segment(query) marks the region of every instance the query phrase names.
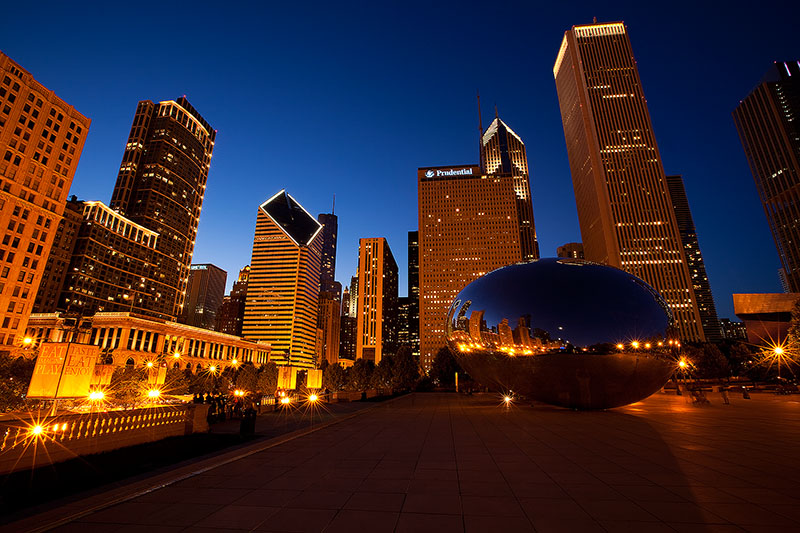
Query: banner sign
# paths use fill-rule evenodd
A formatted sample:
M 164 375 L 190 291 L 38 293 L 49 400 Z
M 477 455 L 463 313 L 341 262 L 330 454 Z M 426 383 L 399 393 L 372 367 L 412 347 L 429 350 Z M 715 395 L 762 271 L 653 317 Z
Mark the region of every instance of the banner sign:
M 307 388 L 312 389 L 322 389 L 322 370 L 316 369 L 309 369 L 307 372 Z
M 41 347 L 28 390 L 27 398 L 69 398 L 84 397 L 88 395 L 89 387 L 94 375 L 94 368 L 100 352 L 99 346 L 71 343 L 43 343 Z
M 279 372 L 278 381 L 278 389 L 283 389 L 292 390 L 296 388 L 296 383 L 297 369 L 291 366 L 282 366 L 278 368 Z

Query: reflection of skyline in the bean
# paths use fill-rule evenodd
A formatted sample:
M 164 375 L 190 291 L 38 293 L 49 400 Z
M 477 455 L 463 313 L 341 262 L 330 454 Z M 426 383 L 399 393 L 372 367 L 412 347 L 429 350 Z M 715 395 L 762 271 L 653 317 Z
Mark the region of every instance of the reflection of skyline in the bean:
M 535 355 L 557 351 L 599 353 L 606 353 L 628 349 L 641 350 L 669 347 L 671 339 L 667 335 L 671 320 L 664 302 L 650 287 L 628 274 L 618 270 L 578 260 L 543 259 L 535 262 L 536 275 L 531 276 L 524 263 L 505 267 L 475 281 L 461 292 L 451 308 L 448 320 L 449 336 L 460 352 L 496 350 L 513 355 Z
M 605 409 L 639 401 L 661 388 L 675 370 L 678 342 L 670 313 L 661 296 L 635 276 L 615 268 L 574 259 L 544 259 L 509 266 L 493 271 L 464 288 L 451 305 L 446 324 L 448 346 L 466 372 L 481 384 L 504 392 L 513 391 L 534 400 L 579 409 Z

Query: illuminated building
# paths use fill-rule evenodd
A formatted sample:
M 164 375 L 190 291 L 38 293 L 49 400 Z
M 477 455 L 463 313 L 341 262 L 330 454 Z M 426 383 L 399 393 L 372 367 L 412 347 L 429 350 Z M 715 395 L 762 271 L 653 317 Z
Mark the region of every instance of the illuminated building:
M 322 239 L 319 237 L 322 227 L 293 197 L 282 190 L 260 205 L 258 210 L 242 330 L 244 338 L 265 341 L 272 346 L 271 358 L 278 364 L 313 369 L 317 348 L 317 328 Z
M 342 300 L 341 304 L 342 316 L 349 316 L 350 294 L 348 287 L 344 287 L 342 294 Z
M 42 280 L 37 293 L 33 309 L 33 313 L 48 313 L 57 311 L 60 294 L 64 284 L 81 225 L 83 221 L 83 203 L 74 196 L 66 202 L 63 217 L 59 223 L 56 232 L 54 241 L 47 259 L 47 264 L 42 275 Z
M 797 222 L 800 217 L 800 80 L 800 61 L 775 63 L 758 86 L 739 104 L 733 113 L 734 120 L 758 190 L 778 252 L 783 271 L 783 277 L 790 292 L 800 292 L 800 227 Z
M 412 340 L 411 327 L 413 323 L 411 319 L 411 313 L 412 301 L 410 297 L 399 297 L 397 307 L 398 345 L 412 347 Z
M 408 344 L 411 349 L 413 356 L 418 359 L 420 352 L 419 307 L 419 231 L 409 231 L 408 236 L 408 296 L 409 300 L 408 305 Z
M 334 213 L 328 214 L 319 214 L 317 220 L 322 226 L 321 237 L 322 241 L 321 262 L 321 271 L 320 278 L 323 286 L 323 290 L 327 290 L 325 284 L 335 281 L 336 252 L 338 228 L 338 218 Z
M 744 322 L 747 341 L 754 345 L 781 344 L 785 341 L 792 318 L 792 310 L 800 298 L 800 293 L 753 293 L 749 294 L 733 294 L 734 314 Z
M 358 277 L 351 277 L 351 282 L 349 291 L 350 297 L 349 308 L 347 314 L 351 317 L 356 317 L 357 313 L 358 297 Z
M 233 284 L 232 289 L 229 295 L 224 297 L 223 301 L 217 312 L 216 330 L 225 333 L 238 336 L 242 335 L 242 324 L 244 316 L 245 302 L 250 270 L 250 266 L 248 265 L 240 270 L 237 280 Z
M 471 281 L 497 268 L 523 260 L 515 176 L 508 174 L 483 176 L 480 167 L 472 165 L 447 167 L 427 167 L 418 169 L 419 227 L 419 310 L 420 364 L 429 369 L 438 350 L 445 346 L 445 317 L 454 298 Z
M 678 176 L 666 176 L 668 189 L 674 210 L 688 268 L 690 273 L 703 330 L 707 342 L 719 342 L 723 339 L 717 314 L 698 239 L 682 177 Z
M 557 248 L 557 257 L 564 258 L 584 259 L 584 252 L 582 243 L 572 242 L 574 243 L 567 243 Z
M 205 329 L 215 329 L 217 312 L 223 300 L 227 277 L 227 272 L 212 264 L 193 264 L 190 268 L 190 273 L 188 285 L 186 303 L 180 322 Z
M 83 217 L 57 306 L 58 310 L 76 312 L 86 316 L 99 312 L 129 312 L 162 319 L 171 319 L 171 303 L 152 296 L 161 284 L 154 280 L 153 259 L 159 235 L 127 219 L 101 202 L 87 200 L 83 205 Z
M 397 316 L 398 274 L 397 265 L 385 238 L 362 238 L 359 242 L 357 326 L 356 341 L 356 359 L 365 359 L 379 365 L 383 354 L 394 354 L 397 342 Z
M 727 340 L 747 341 L 747 328 L 743 322 L 735 322 L 725 318 L 719 319 L 722 332 L 723 338 Z
M 91 121 L 34 79 L 32 75 L 0 51 L 0 227 L 3 233 L 0 243 L 0 346 L 19 346 L 28 321 L 47 260 L 88 131 Z
M 343 315 L 340 321 L 340 338 L 339 359 L 355 360 L 356 351 L 357 318 L 354 317 Z
M 91 329 L 77 333 L 76 341 L 100 346 L 106 356 L 110 357 L 116 366 L 132 365 L 141 366 L 148 361 L 163 360 L 171 367 L 196 371 L 206 370 L 211 366 L 223 367 L 248 362 L 258 366 L 269 361 L 270 346 L 266 343 L 249 341 L 239 337 L 169 321 L 149 319 L 124 312 L 98 312 L 91 318 Z M 37 345 L 42 342 L 65 342 L 72 339 L 67 337 L 64 318 L 54 313 L 32 314 L 26 333 Z
M 181 97 L 175 101 L 164 101 L 156 104 L 151 101 L 139 101 L 110 203 L 110 207 L 133 222 L 159 234 L 158 243 L 153 260 L 155 266 L 154 285 L 148 295 L 153 308 L 162 308 L 161 299 L 171 308 L 168 314 L 174 317 L 181 316 L 185 301 L 190 267 L 216 133 L 185 98 Z
M 516 213 L 518 224 L 523 260 L 530 260 L 539 258 L 539 252 L 535 229 L 530 189 L 528 164 L 525 146 L 521 138 L 497 116 L 481 137 L 481 167 L 484 174 L 490 176 L 510 176 L 513 180 L 517 206 Z
M 321 290 L 319 300 L 319 309 L 318 322 L 317 326 L 321 333 L 318 364 L 321 364 L 322 360 L 327 360 L 329 364 L 338 364 L 339 354 L 341 319 L 341 306 L 340 297 L 341 283 L 334 281 L 328 282 L 329 290 Z
M 625 26 L 621 23 L 577 25 L 565 33 L 553 70 L 557 89 L 586 260 L 620 268 L 641 278 L 660 292 L 671 310 L 682 338 L 688 341 L 703 341 L 705 337 L 675 217 L 642 86 Z

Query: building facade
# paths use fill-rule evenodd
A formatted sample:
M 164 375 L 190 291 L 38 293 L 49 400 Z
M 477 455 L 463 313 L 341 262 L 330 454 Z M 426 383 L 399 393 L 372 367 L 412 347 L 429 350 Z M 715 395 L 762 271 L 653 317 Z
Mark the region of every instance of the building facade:
M 324 290 L 325 284 L 335 281 L 336 254 L 338 230 L 338 218 L 334 213 L 328 214 L 319 214 L 317 220 L 322 226 L 321 237 L 322 241 L 321 262 L 321 272 L 320 277 Z
M 356 345 L 356 358 L 371 361 L 377 365 L 385 354 L 393 355 L 397 345 L 397 319 L 398 271 L 396 262 L 385 238 L 363 238 L 359 240 L 358 295 Z
M 571 243 L 567 243 L 557 248 L 557 257 L 562 258 L 584 259 L 585 257 L 582 243 L 575 242 Z
M 641 278 L 655 288 L 665 298 L 682 338 L 688 341 L 704 341 L 705 337 L 690 275 L 665 179 L 665 175 L 642 86 L 627 31 L 623 23 L 577 25 L 565 33 L 553 70 L 555 78 L 586 259 L 620 268 Z
M 427 167 L 418 169 L 419 227 L 419 311 L 420 362 L 424 369 L 429 369 L 438 350 L 445 346 L 445 323 L 448 310 L 454 298 L 468 283 L 497 268 L 523 260 L 523 254 L 518 209 L 517 180 L 510 174 L 484 175 L 478 165 L 463 165 L 448 167 Z
M 217 314 L 217 325 L 216 330 L 225 333 L 238 336 L 242 336 L 242 326 L 244 315 L 245 303 L 250 270 L 250 266 L 248 265 L 240 270 L 237 280 L 233 284 L 230 294 L 224 297 Z
M 60 342 L 75 341 L 99 346 L 106 357 L 110 358 L 115 366 L 133 365 L 141 366 L 149 362 L 161 361 L 174 368 L 187 369 L 194 372 L 207 371 L 212 367 L 221 371 L 224 367 L 248 362 L 258 366 L 269 362 L 270 347 L 266 343 L 248 341 L 238 337 L 169 321 L 149 319 L 124 312 L 98 312 L 88 320 L 89 327 L 80 331 L 75 338 L 66 326 L 64 317 L 54 313 L 32 315 L 26 333 L 34 342 L 34 348 L 44 342 Z
M 56 309 L 88 316 L 98 312 L 128 312 L 160 319 L 171 319 L 172 305 L 167 301 L 153 296 L 161 285 L 154 267 L 154 255 L 159 237 L 157 233 L 135 223 L 98 201 L 83 202 L 83 220 L 80 226 L 69 266 Z
M 0 51 L 0 227 L 3 233 L 0 249 L 0 352 L 20 346 L 54 239 L 91 121 L 34 79 L 32 75 Z
M 540 258 L 535 228 L 530 189 L 528 163 L 524 141 L 497 116 L 481 137 L 481 165 L 482 173 L 488 176 L 503 176 L 512 177 L 517 204 L 516 214 L 518 223 L 520 243 L 522 251 L 522 260 L 531 260 Z
M 408 345 L 411 349 L 413 355 L 418 361 L 420 355 L 419 304 L 419 231 L 410 231 L 408 234 L 408 287 L 407 292 L 409 300 L 408 303 Z
M 160 236 L 153 260 L 157 285 L 147 297 L 153 300 L 164 300 L 171 309 L 169 313 L 173 318 L 183 315 L 190 268 L 216 133 L 184 96 L 174 101 L 164 101 L 156 104 L 151 101 L 139 101 L 109 207 L 135 223 L 155 232 Z M 157 302 L 153 307 L 161 307 Z
M 687 265 L 689 269 L 704 334 L 707 342 L 721 342 L 723 338 L 717 314 L 698 239 L 682 177 L 678 175 L 666 176 L 667 184 L 685 254 Z
M 217 312 L 222 303 L 227 279 L 227 272 L 212 264 L 191 264 L 186 302 L 180 322 L 205 329 L 216 329 Z
M 317 350 L 317 325 L 319 301 L 322 241 L 320 234 L 322 227 L 293 197 L 282 190 L 260 205 L 258 210 L 242 330 L 244 338 L 268 342 L 272 348 L 272 359 L 278 364 L 314 369 Z
M 66 202 L 63 216 L 57 228 L 53 245 L 47 259 L 47 264 L 42 276 L 42 280 L 36 295 L 33 312 L 38 313 L 51 313 L 57 311 L 61 291 L 64 285 L 80 229 L 83 222 L 83 203 L 74 196 Z
M 800 60 L 774 64 L 763 80 L 736 108 L 733 115 L 777 249 L 783 272 L 783 277 L 790 292 L 800 292 L 800 80 Z

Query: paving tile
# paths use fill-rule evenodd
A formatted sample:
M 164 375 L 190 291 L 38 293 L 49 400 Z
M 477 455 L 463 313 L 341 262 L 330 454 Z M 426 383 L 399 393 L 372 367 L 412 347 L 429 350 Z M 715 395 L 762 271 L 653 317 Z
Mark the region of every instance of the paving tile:
M 358 510 L 341 510 L 332 521 L 325 529 L 325 533 L 349 533 L 358 532 L 381 533 L 392 533 L 398 521 L 400 513 L 394 512 L 385 512 Z
M 493 516 L 497 517 L 504 516 L 512 516 L 523 517 L 525 516 L 522 508 L 517 500 L 513 498 L 494 496 L 461 496 L 461 503 L 464 515 L 474 515 Z
M 524 512 L 533 523 L 538 520 L 545 521 L 564 519 L 586 521 L 593 521 L 592 517 L 574 500 L 570 500 L 539 498 L 521 498 L 520 504 Z
M 266 507 L 281 507 L 299 495 L 302 491 L 296 490 L 272 489 L 258 489 L 249 492 L 233 502 L 234 504 L 242 506 L 247 505 Z
M 341 509 L 352 494 L 348 492 L 312 490 L 307 490 L 302 492 L 285 504 L 288 507 L 310 509 Z
M 350 510 L 385 511 L 383 512 L 398 512 L 402 509 L 406 494 L 394 493 L 358 492 L 352 494 L 345 504 L 344 508 Z
M 326 509 L 306 509 L 284 508 L 279 510 L 255 528 L 260 531 L 288 532 L 297 533 L 312 533 L 322 531 L 333 519 L 338 511 Z
M 466 533 L 495 533 L 499 532 L 516 533 L 534 533 L 535 530 L 530 522 L 525 517 L 511 516 L 494 516 L 464 515 L 464 524 Z
M 463 518 L 460 514 L 456 515 L 426 514 L 408 513 L 401 513 L 394 533 L 456 533 L 464 531 L 464 523 Z
M 229 505 L 204 518 L 191 527 L 241 529 L 250 530 L 256 527 L 278 511 L 278 507 L 264 507 L 233 505 Z
M 462 514 L 461 498 L 458 494 L 432 493 L 410 493 L 406 495 L 402 509 L 402 513 L 421 513 L 444 514 Z

